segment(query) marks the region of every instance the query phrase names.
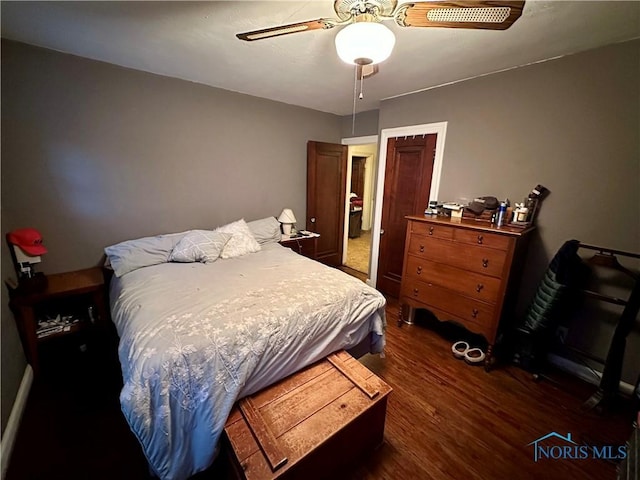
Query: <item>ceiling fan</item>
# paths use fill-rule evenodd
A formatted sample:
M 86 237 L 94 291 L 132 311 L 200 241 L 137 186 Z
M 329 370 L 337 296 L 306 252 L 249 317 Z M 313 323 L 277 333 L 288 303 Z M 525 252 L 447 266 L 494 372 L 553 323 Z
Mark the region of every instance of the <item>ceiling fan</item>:
M 393 20 L 401 27 L 436 27 L 474 29 L 506 30 L 521 16 L 525 1 L 478 0 L 462 1 L 421 1 L 406 3 L 398 6 L 398 0 L 334 0 L 334 10 L 338 18 L 322 18 L 236 34 L 237 38 L 247 41 L 254 41 L 301 32 L 347 26 L 336 35 L 336 45 L 339 57 L 346 62 L 362 66 L 375 64 L 389 57 L 395 42 L 395 35 L 380 22 Z

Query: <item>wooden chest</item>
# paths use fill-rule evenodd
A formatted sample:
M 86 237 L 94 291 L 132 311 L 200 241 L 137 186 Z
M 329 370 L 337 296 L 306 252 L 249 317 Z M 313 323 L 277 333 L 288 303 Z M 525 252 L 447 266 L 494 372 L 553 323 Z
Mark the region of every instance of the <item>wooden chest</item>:
M 409 314 L 400 319 L 412 324 L 416 308 L 427 308 L 440 320 L 453 320 L 475 333 L 483 335 L 489 343 L 487 355 L 489 361 L 502 317 L 512 314 L 516 296 L 516 291 L 532 227 L 525 229 L 504 226 L 500 228 L 466 219 L 458 220 L 436 217 L 408 216 L 408 220 L 400 300 Z
M 346 352 L 341 351 L 247 398 L 240 400 L 231 413 L 225 426 L 224 447 L 234 477 L 252 480 L 261 479 L 302 478 L 307 479 L 336 478 L 344 468 L 354 465 L 365 455 L 383 442 L 387 398 L 391 388 Z

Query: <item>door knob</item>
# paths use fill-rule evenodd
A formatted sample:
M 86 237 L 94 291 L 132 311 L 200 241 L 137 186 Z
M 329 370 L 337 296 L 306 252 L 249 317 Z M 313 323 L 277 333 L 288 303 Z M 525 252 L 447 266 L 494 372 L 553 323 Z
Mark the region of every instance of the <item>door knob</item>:
M 386 230 L 382 229 L 381 228 L 380 235 L 382 235 L 386 232 L 384 231 Z
M 311 223 L 315 223 L 316 222 L 316 218 L 315 217 L 311 217 L 310 221 Z

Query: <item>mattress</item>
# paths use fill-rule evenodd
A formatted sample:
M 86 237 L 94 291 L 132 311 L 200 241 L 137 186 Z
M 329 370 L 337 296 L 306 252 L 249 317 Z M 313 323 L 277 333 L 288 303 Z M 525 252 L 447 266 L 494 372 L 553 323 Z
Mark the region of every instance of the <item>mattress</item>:
M 269 244 L 259 252 L 232 259 L 220 259 L 213 263 L 166 263 L 139 269 L 112 280 L 110 295 L 112 317 L 120 337 L 119 354 L 124 384 L 120 397 L 123 414 L 140 443 L 152 469 L 161 479 L 184 479 L 206 468 L 214 461 L 217 445 L 227 417 L 236 400 L 259 390 L 340 349 L 348 349 L 370 338 L 369 351 L 376 354 L 384 349 L 385 299 L 379 292 L 355 278 L 297 254 L 277 244 Z

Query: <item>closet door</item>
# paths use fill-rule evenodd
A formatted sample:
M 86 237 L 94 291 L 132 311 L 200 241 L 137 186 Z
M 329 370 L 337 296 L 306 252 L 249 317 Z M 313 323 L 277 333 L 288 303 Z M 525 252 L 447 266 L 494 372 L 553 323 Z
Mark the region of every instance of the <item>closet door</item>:
M 407 224 L 406 215 L 423 215 L 428 203 L 434 163 L 437 134 L 430 134 L 424 136 L 389 138 L 387 145 L 387 153 L 385 171 L 385 180 L 382 213 L 380 245 L 377 279 L 377 289 L 386 294 L 398 298 L 400 291 Z

